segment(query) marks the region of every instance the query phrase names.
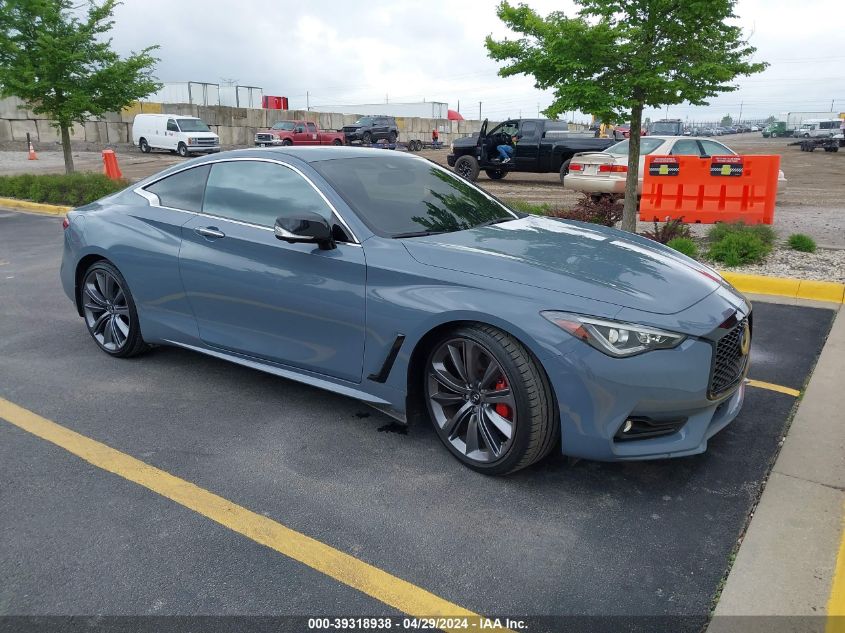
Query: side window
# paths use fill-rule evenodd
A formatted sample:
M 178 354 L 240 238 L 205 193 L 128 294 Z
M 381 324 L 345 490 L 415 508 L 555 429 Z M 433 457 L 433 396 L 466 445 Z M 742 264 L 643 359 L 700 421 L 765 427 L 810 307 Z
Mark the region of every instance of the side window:
M 677 141 L 676 141 L 671 151 L 672 155 L 700 156 L 700 150 L 698 144 L 695 140 L 687 139 L 682 139 Z
M 723 155 L 733 155 L 736 153 L 723 145 L 714 141 L 706 140 L 701 140 L 700 143 L 704 151 L 704 156 Z
M 305 131 L 305 126 L 302 124 L 297 124 L 294 130 L 295 133 L 304 133 Z
M 209 171 L 208 164 L 198 167 L 186 170 L 167 177 L 145 188 L 145 190 L 158 196 L 160 205 L 173 208 L 197 212 L 201 211 L 205 186 Z
M 203 212 L 208 214 L 267 227 L 273 227 L 277 217 L 296 214 L 306 211 L 316 212 L 331 222 L 333 213 L 324 200 L 306 180 L 292 169 L 273 163 L 254 161 L 233 161 L 214 163 L 208 178 L 203 206 Z
M 317 131 L 316 125 L 313 123 L 309 122 L 305 125 L 307 125 L 307 131 L 310 133 L 316 133 Z
M 171 131 L 178 132 L 179 130 L 175 120 L 173 119 L 168 119 L 167 124 L 167 131 Z
M 521 133 L 524 137 L 528 138 L 532 138 L 535 136 L 537 129 L 537 123 L 533 121 L 527 121 L 522 124 Z

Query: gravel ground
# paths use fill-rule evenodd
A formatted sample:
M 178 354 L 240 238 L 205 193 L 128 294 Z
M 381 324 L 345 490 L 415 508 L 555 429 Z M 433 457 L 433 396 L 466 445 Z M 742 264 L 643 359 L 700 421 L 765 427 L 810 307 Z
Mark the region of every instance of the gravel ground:
M 759 264 L 730 267 L 719 264 L 713 264 L 721 270 L 733 272 L 791 278 L 796 278 L 845 283 L 845 250 L 837 249 L 819 249 L 814 253 L 805 253 L 778 246 L 763 262 Z

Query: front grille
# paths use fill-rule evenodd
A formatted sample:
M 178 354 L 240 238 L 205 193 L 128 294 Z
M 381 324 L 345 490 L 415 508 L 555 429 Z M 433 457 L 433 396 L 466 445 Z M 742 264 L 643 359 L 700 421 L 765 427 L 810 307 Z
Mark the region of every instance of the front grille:
M 359 128 L 353 127 L 343 127 L 342 130 L 345 133 L 354 133 L 359 131 Z
M 742 337 L 749 319 L 745 318 L 717 342 L 715 346 L 709 391 L 711 398 L 720 395 L 738 383 L 742 376 L 748 361 L 748 355 L 742 354 Z
M 259 141 L 270 142 L 274 139 L 272 134 L 264 134 L 258 133 L 260 134 L 256 134 L 256 139 Z
M 217 139 L 211 138 L 199 138 L 195 140 L 195 144 L 202 146 L 216 146 L 218 143 Z

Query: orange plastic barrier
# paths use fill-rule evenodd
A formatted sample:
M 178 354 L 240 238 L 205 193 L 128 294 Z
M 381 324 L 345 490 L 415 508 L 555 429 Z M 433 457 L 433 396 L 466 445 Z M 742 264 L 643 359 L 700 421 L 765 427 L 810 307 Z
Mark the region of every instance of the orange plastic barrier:
M 108 149 L 102 151 L 104 167 L 104 174 L 111 179 L 118 179 L 122 178 L 122 174 L 119 168 L 117 158 L 114 150 Z
M 662 156 L 646 155 L 639 220 L 646 221 L 676 219 L 682 217 L 686 222 L 699 223 L 731 222 L 742 221 L 748 224 L 773 224 L 780 159 L 777 155 L 736 155 L 702 158 L 695 156 Z

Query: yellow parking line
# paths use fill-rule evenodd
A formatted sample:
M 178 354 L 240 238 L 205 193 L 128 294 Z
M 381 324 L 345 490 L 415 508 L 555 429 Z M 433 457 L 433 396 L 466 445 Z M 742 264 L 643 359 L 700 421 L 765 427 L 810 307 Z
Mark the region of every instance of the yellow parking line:
M 244 536 L 364 593 L 410 616 L 423 617 L 467 617 L 471 625 L 485 618 L 343 552 L 245 508 L 189 482 L 58 424 L 0 397 L 0 417 L 23 430 L 54 444 L 96 466 L 142 486 L 200 514 Z
M 748 379 L 747 382 L 748 385 L 753 387 L 765 389 L 789 395 L 796 397 L 800 396 L 801 391 L 787 387 L 762 381 Z

